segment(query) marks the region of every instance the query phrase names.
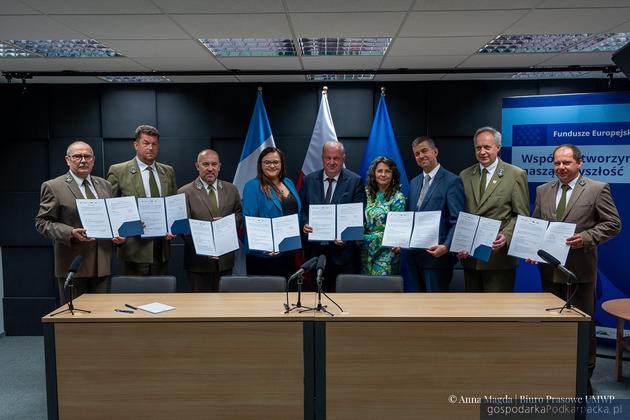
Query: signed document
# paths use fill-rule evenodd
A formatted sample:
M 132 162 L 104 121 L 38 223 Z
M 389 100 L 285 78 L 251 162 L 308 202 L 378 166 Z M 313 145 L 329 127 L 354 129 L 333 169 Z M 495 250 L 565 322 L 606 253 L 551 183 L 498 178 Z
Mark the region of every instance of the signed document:
M 206 221 L 191 219 L 189 221 L 192 238 L 196 253 L 199 255 L 218 257 L 238 249 L 239 246 L 234 213 L 214 221 Z
M 392 247 L 409 248 L 410 234 L 413 230 L 414 212 L 388 212 L 382 242 L 382 246 L 387 247 Z
M 559 260 L 564 266 L 570 248 L 566 243 L 566 239 L 574 234 L 576 225 L 572 223 L 558 222 L 551 222 L 544 220 L 518 215 L 516 224 L 508 252 L 509 255 L 525 259 L 529 259 L 540 262 L 545 262 L 537 254 L 538 250 L 544 250 Z
M 308 223 L 314 231 L 308 234 L 308 241 L 333 241 L 336 237 L 336 206 L 333 204 L 326 204 L 324 205 L 309 205 L 309 219 Z
M 81 221 L 82 227 L 86 229 L 86 234 L 88 238 L 103 239 L 110 239 L 113 237 L 108 215 L 104 199 L 77 199 L 76 204 L 79 215 Z
M 128 237 L 133 236 L 140 236 L 143 232 L 143 230 L 135 196 L 124 196 L 126 197 L 106 198 L 105 200 L 114 236 Z
M 142 198 L 140 197 L 137 199 L 138 209 L 144 228 L 144 233 L 140 236 L 144 238 L 151 237 L 161 237 L 165 236 L 167 232 L 166 225 L 166 215 L 164 197 Z
M 411 234 L 409 245 L 410 248 L 418 248 L 425 249 L 439 244 L 439 231 L 441 216 L 441 211 L 425 211 L 423 212 L 414 212 L 414 218 L 413 231 Z

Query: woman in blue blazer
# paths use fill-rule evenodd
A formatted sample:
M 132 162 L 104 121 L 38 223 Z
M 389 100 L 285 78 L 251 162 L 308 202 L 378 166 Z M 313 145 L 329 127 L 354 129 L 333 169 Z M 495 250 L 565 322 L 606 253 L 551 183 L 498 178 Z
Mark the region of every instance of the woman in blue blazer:
M 263 217 L 271 218 L 300 213 L 301 205 L 299 196 L 292 181 L 286 177 L 283 154 L 280 149 L 273 147 L 268 147 L 260 153 L 257 164 L 257 176 L 246 183 L 243 192 L 243 216 Z M 288 278 L 295 270 L 295 250 L 282 253 L 270 253 L 248 250 L 246 257 L 248 274 L 259 275 L 280 275 Z

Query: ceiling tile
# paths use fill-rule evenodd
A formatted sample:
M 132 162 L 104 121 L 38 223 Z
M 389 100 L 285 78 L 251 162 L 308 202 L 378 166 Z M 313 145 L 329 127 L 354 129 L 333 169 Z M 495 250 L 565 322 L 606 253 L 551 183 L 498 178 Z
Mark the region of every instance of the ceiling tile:
M 23 2 L 18 0 L 2 0 L 0 3 L 0 15 L 3 14 L 41 14 L 38 11 L 30 7 Z
M 239 81 L 233 76 L 169 76 L 170 80 L 175 83 L 234 83 Z
M 226 70 L 211 56 L 209 55 L 205 58 L 167 58 L 163 57 L 159 58 L 134 58 L 133 60 L 152 70 L 159 71 L 205 71 Z
M 441 80 L 502 80 L 511 79 L 513 73 L 462 73 L 460 74 L 446 74 Z
M 467 0 L 416 0 L 413 9 L 416 10 L 488 10 L 515 9 L 527 9 L 535 7 L 541 0 L 477 0 L 473 1 Z
M 103 39 L 187 39 L 191 38 L 166 16 L 158 15 L 57 15 L 54 18 L 67 26 L 85 34 L 88 38 Z
M 474 53 L 492 39 L 493 37 L 483 36 L 481 37 L 443 37 L 421 38 L 396 38 L 389 49 L 388 56 L 430 55 L 469 55 Z
M 594 8 L 617 7 L 630 7 L 630 0 L 546 0 L 537 6 L 537 8 Z
M 291 12 L 357 12 L 386 11 L 407 11 L 411 5 L 412 0 L 390 0 L 386 1 L 378 0 L 320 0 L 316 1 L 308 0 L 286 0 L 288 10 Z
M 102 43 L 127 57 L 133 58 L 137 57 L 152 58 L 166 57 L 171 58 L 203 58 L 212 54 L 197 41 L 193 40 L 103 40 Z
M 297 57 L 218 57 L 218 60 L 229 69 L 252 70 L 300 70 L 301 68 L 299 60 Z
M 416 68 L 414 69 L 433 68 L 446 68 L 455 67 L 466 59 L 470 55 L 460 55 L 448 56 L 442 55 L 438 56 L 432 55 L 425 55 L 421 56 L 390 56 L 386 57 L 384 62 L 381 66 L 381 69 Z
M 611 59 L 611 53 L 597 52 L 592 53 L 565 53 L 554 56 L 541 63 L 542 66 L 556 66 L 579 65 L 612 65 L 614 64 Z
M 0 69 L 7 71 L 111 71 L 147 71 L 148 69 L 126 58 L 27 58 L 23 59 L 0 59 Z
M 34 40 L 43 39 L 80 39 L 85 37 L 80 33 L 71 29 L 47 16 L 37 15 L 29 16 L 0 16 L 0 39 L 30 39 Z
M 440 80 L 445 74 L 418 74 L 414 75 L 404 74 L 399 75 L 376 75 L 374 81 L 423 81 Z
M 457 67 L 478 67 L 482 68 L 491 67 L 499 67 L 503 68 L 510 67 L 527 67 L 534 66 L 552 57 L 555 54 L 474 54 Z
M 131 1 L 127 0 L 65 0 L 61 1 L 43 0 L 24 0 L 24 2 L 46 14 L 145 14 L 162 13 L 150 0 L 135 0 Z
M 190 13 L 280 13 L 284 11 L 282 0 L 232 0 L 228 1 L 222 0 L 154 0 L 153 2 L 167 13 L 185 14 Z
M 291 33 L 285 14 L 215 14 L 213 15 L 170 15 L 177 22 L 189 33 L 196 38 L 280 38 L 291 37 Z
M 604 8 L 600 9 L 546 9 L 534 10 L 521 20 L 505 30 L 505 34 L 526 34 L 549 33 L 593 33 L 604 32 L 624 22 L 630 20 L 630 8 L 607 9 Z
M 319 56 L 315 57 L 302 57 L 302 60 L 305 70 L 322 70 L 345 69 L 370 70 L 377 69 L 383 57 L 363 56 Z
M 260 82 L 261 83 L 266 83 L 289 82 L 305 82 L 306 80 L 305 75 L 293 75 L 279 76 L 275 75 L 261 76 L 246 76 L 242 75 L 237 77 L 241 82 L 254 83 Z
M 500 33 L 527 13 L 527 10 L 522 10 L 477 11 L 426 12 L 414 12 L 410 14 L 402 29 L 400 36 L 415 36 L 419 37 L 442 36 L 493 36 Z
M 295 33 L 297 37 L 392 37 L 397 33 L 406 13 L 398 12 L 383 12 L 381 13 L 292 13 L 290 15 Z

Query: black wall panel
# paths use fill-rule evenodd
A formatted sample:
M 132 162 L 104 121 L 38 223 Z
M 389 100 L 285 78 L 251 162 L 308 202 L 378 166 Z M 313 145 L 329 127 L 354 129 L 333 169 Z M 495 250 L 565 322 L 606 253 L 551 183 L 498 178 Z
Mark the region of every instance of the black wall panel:
M 157 125 L 161 137 L 198 137 L 209 138 L 211 134 L 211 128 L 213 121 L 210 112 L 210 99 L 208 94 L 209 88 L 205 85 L 194 85 L 192 86 L 159 86 L 157 93 Z
M 134 138 L 134 131 L 137 126 L 143 124 L 157 126 L 156 101 L 156 94 L 153 87 L 142 87 L 121 85 L 102 87 L 101 117 L 102 119 L 102 137 L 107 138 Z
M 68 172 L 69 168 L 65 159 L 67 149 L 70 144 L 77 140 L 76 136 L 66 138 L 50 138 L 49 143 L 49 176 L 40 181 L 41 183 L 47 179 L 54 178 Z M 80 138 L 91 146 L 94 152 L 96 160 L 95 159 L 92 175 L 103 177 L 104 173 L 103 139 L 99 137 L 83 137 Z
M 42 329 L 41 318 L 45 315 L 53 311 L 58 305 L 58 299 L 50 297 L 6 297 L 3 299 L 5 331 L 7 335 L 42 335 Z
M 243 144 L 243 139 L 229 138 L 212 138 L 212 147 L 219 155 L 221 163 L 221 170 L 219 176 L 220 178 L 231 182 L 233 179 L 239 162 Z
M 328 98 L 336 133 L 338 137 L 368 137 L 372 124 L 374 114 L 376 110 L 376 106 L 373 102 L 373 96 L 371 86 L 362 84 L 357 85 L 349 84 L 337 84 L 329 86 Z M 318 110 L 321 95 L 318 95 L 315 102 Z M 311 134 L 314 122 L 310 129 Z
M 193 180 L 199 174 L 194 166 L 198 152 L 211 146 L 210 138 L 205 138 L 161 137 L 160 142 L 160 153 L 157 161 L 170 165 L 174 167 L 177 181 L 177 187 L 181 186 Z
M 472 134 L 470 136 L 460 137 L 435 137 L 433 138 L 439 151 L 438 160 L 445 168 L 454 173 L 457 174 L 462 170 L 470 166 L 476 162 L 473 145 Z
M 45 246 L 50 245 L 50 241 L 38 233 L 35 228 L 35 217 L 38 211 L 40 192 L 20 192 L 18 193 L 0 193 L 0 200 L 1 204 L 0 209 L 0 246 Z
M 16 139 L 49 138 L 49 123 L 48 94 L 49 90 L 48 86 L 27 85 L 26 89 L 18 84 L 11 84 L 13 85 L 3 86 L 0 98 L 0 115 L 2 115 L 2 135 L 1 140 L 4 146 L 9 141 Z
M 51 246 L 45 247 L 2 247 L 2 260 L 4 284 L 4 297 L 57 297 L 58 293 L 54 276 L 54 263 L 53 250 Z
M 103 161 L 104 165 L 104 174 L 106 175 L 109 168 L 112 164 L 119 163 L 132 159 L 136 154 L 133 144 L 133 140 L 129 138 L 113 138 L 115 139 L 104 138 L 103 143 L 104 157 Z M 158 161 L 160 161 L 162 157 L 160 155 Z
M 49 170 L 47 157 L 49 154 L 48 139 L 25 139 L 19 140 L 15 138 L 7 139 L 2 146 L 2 162 L 0 165 L 0 177 L 3 181 L 0 185 L 0 191 L 5 192 L 39 192 L 42 181 L 48 179 Z
M 210 104 L 210 115 L 212 127 L 211 133 L 212 137 L 225 138 L 236 138 L 245 139 L 248 127 L 252 114 L 257 96 L 257 85 L 251 84 L 241 84 L 235 85 L 219 84 L 210 86 L 208 93 Z M 268 99 L 266 99 L 266 94 L 264 91 L 263 96 L 267 111 L 269 111 Z
M 319 104 L 320 91 L 316 89 L 316 85 L 304 84 L 297 84 L 289 83 L 287 84 L 271 84 L 264 88 L 263 96 L 271 127 L 274 137 L 297 136 L 311 136 L 315 121 Z M 254 103 L 251 100 L 247 109 L 250 109 L 249 114 L 251 115 Z
M 96 85 L 58 85 L 56 86 L 51 86 L 50 95 L 50 136 L 60 138 L 66 137 L 74 139 L 88 137 L 99 137 L 101 132 L 100 109 L 100 91 Z
M 427 107 L 427 88 L 425 84 L 419 83 L 409 83 L 407 84 L 384 84 L 386 91 L 386 102 L 394 132 L 400 142 L 400 136 L 411 136 L 412 139 L 422 135 L 427 135 L 427 121 L 426 117 Z M 375 98 L 374 113 L 376 112 L 376 107 L 380 98 L 380 89 L 375 89 L 374 94 Z M 371 118 L 369 124 L 371 127 Z

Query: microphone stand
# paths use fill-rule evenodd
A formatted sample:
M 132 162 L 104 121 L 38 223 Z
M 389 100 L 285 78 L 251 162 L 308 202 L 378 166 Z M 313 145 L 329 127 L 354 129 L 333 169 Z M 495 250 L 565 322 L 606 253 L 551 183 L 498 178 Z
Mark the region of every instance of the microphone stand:
M 322 290 L 323 276 L 318 278 L 317 285 L 318 290 L 317 291 L 317 306 L 314 308 L 310 308 L 298 311 L 301 313 L 310 311 L 319 312 L 325 313 L 331 316 L 334 316 L 334 314 L 327 310 L 327 305 L 322 305 L 321 297 L 322 293 L 332 302 L 343 312 L 343 309 L 332 299 L 324 292 Z
M 579 312 L 575 310 L 575 306 L 572 304 L 572 300 L 579 286 L 579 283 L 576 283 L 576 288 L 572 293 L 571 291 L 575 277 L 574 273 L 569 274 L 565 273 L 567 279 L 566 284 L 566 301 L 564 305 L 560 307 L 551 308 L 547 308 L 546 311 L 555 311 L 559 310 L 559 313 L 562 313 L 564 309 L 570 310 L 581 315 L 581 316 L 586 317 L 581 311 Z
M 64 295 L 68 296 L 67 295 L 67 289 L 69 289 L 70 298 L 68 304 L 68 308 L 57 312 L 50 315 L 51 317 L 68 312 L 70 312 L 74 317 L 76 311 L 78 312 L 89 313 L 92 311 L 75 308 L 73 303 L 73 299 L 74 291 L 73 293 L 74 285 L 74 278 L 71 278 L 68 282 L 66 287 L 64 289 Z
M 290 281 L 287 285 L 287 302 L 285 305 L 285 314 L 289 313 L 294 310 L 301 308 L 305 308 L 305 310 L 301 310 L 297 312 L 302 312 L 306 310 L 315 310 L 311 307 L 302 306 L 301 301 L 301 296 L 303 281 L 303 273 L 299 273 L 297 276 L 297 304 L 291 304 L 291 307 L 289 307 L 288 300 L 288 292 Z

